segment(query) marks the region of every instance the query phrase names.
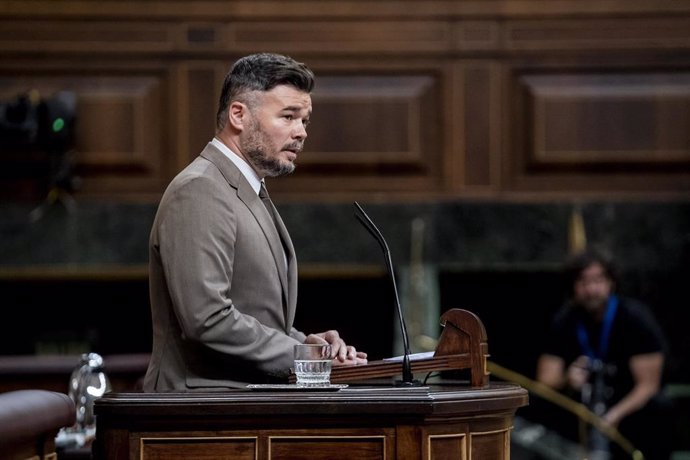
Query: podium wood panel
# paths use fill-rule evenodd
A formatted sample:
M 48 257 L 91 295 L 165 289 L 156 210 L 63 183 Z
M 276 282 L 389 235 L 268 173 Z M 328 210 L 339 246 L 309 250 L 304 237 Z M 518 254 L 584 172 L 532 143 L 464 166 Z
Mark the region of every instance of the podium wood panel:
M 227 392 L 172 394 L 132 393 L 107 394 L 96 402 L 97 438 L 94 448 L 96 458 L 109 460 L 164 459 L 168 460 L 197 458 L 212 459 L 230 458 L 265 459 L 281 458 L 302 459 L 423 459 L 458 458 L 509 459 L 512 419 L 517 409 L 528 403 L 527 391 L 517 385 L 492 383 L 481 389 L 472 388 L 464 382 L 440 382 L 426 387 L 406 388 L 355 385 L 333 392 L 231 390 Z

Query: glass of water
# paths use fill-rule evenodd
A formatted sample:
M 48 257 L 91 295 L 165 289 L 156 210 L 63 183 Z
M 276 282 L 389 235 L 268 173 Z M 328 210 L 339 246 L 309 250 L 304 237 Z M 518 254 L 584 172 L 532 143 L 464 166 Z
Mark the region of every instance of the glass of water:
M 330 384 L 330 377 L 332 361 L 331 356 L 331 348 L 330 344 L 299 344 L 294 346 L 294 368 L 297 385 L 308 386 L 326 386 Z

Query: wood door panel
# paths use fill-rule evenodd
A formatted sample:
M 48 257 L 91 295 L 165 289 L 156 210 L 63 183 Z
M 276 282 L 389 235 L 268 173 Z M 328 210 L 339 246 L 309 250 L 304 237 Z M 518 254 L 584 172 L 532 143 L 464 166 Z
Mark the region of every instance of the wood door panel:
M 273 436 L 269 437 L 269 458 L 282 459 L 288 458 L 296 460 L 348 460 L 352 459 L 365 460 L 386 460 L 386 438 L 382 436 L 355 436 L 341 435 L 336 437 L 320 436 L 297 436 L 291 437 Z
M 214 438 L 190 437 L 188 438 L 142 438 L 141 443 L 141 460 L 148 460 L 255 460 L 257 456 L 257 437 L 220 437 Z

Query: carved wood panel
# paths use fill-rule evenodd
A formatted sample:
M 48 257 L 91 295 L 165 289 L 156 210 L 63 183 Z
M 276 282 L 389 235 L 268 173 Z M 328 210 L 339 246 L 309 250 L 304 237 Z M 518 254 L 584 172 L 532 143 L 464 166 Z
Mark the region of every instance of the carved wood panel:
M 559 181 L 562 189 L 572 188 L 579 189 L 657 190 L 664 187 L 690 188 L 687 178 L 690 171 L 690 135 L 686 127 L 690 124 L 690 74 L 671 70 L 625 71 L 614 68 L 603 68 L 596 71 L 573 73 L 528 71 L 516 77 L 516 99 L 519 110 L 516 119 L 517 154 L 514 158 L 514 179 L 518 187 L 541 188 Z
M 254 460 L 258 458 L 258 437 L 254 436 L 237 437 L 231 436 L 215 437 L 207 437 L 152 438 L 141 438 L 141 454 L 132 457 L 144 460 L 168 460 L 198 458 L 229 458 L 243 460 Z
M 325 180 L 335 180 L 339 190 L 404 190 L 422 185 L 431 189 L 440 187 L 441 166 L 439 116 L 441 109 L 439 79 L 432 75 L 357 75 L 345 76 L 320 74 L 313 96 L 314 111 L 305 148 L 298 158 L 298 172 L 286 180 L 272 181 L 272 188 L 279 191 L 312 191 Z

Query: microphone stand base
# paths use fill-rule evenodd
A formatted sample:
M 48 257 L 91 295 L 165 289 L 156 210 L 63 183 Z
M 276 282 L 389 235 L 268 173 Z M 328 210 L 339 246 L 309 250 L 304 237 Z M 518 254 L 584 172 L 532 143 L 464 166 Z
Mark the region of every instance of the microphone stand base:
M 416 379 L 411 381 L 397 380 L 395 382 L 395 386 L 398 387 L 419 387 L 423 386 L 422 382 Z

